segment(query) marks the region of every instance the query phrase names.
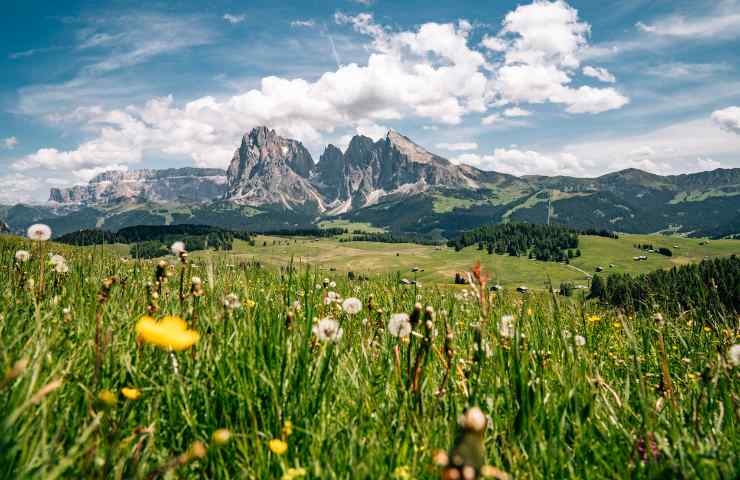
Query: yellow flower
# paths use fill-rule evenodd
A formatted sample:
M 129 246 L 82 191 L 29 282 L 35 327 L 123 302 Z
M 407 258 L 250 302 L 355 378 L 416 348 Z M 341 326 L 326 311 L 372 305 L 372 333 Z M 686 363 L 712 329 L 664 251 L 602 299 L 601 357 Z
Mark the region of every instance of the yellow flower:
M 130 400 L 136 400 L 141 396 L 141 392 L 138 389 L 125 387 L 121 389 L 121 393 L 122 393 L 124 397 Z
M 533 312 L 531 308 L 528 308 L 527 310 L 527 314 L 530 316 L 532 316 Z
M 411 479 L 411 475 L 409 466 L 399 466 L 394 470 L 393 475 L 394 478 L 404 480 Z
M 98 399 L 102 405 L 109 408 L 115 406 L 117 400 L 115 394 L 111 391 L 106 389 L 99 392 Z
M 289 437 L 293 432 L 293 426 L 291 421 L 290 420 L 286 420 L 283 427 L 282 432 L 284 437 Z
M 698 379 L 698 375 L 690 372 L 687 375 L 687 376 L 689 379 L 694 381 Z
M 298 478 L 306 476 L 306 469 L 298 467 L 300 468 L 288 468 L 285 472 L 281 478 L 281 480 L 294 480 Z
M 167 316 L 158 321 L 149 316 L 144 316 L 136 323 L 136 332 L 138 337 L 151 344 L 167 350 L 181 351 L 191 347 L 199 340 L 200 336 L 198 332 L 188 329 L 185 321 L 178 317 L 172 316 Z
M 254 308 L 256 306 L 256 302 L 254 300 L 248 299 L 245 302 L 246 307 L 252 309 L 250 308 Z
M 212 435 L 212 439 L 215 444 L 220 445 L 225 445 L 230 439 L 231 434 L 229 430 L 224 428 L 222 428 L 215 431 Z
M 613 323 L 613 327 L 614 329 L 618 329 L 622 327 L 622 324 L 620 322 L 616 321 L 614 322 Z
M 595 323 L 601 320 L 601 317 L 597 315 L 592 315 L 587 318 L 589 322 Z
M 703 329 L 706 332 L 711 332 L 711 328 L 707 326 L 704 326 Z
M 277 455 L 283 455 L 287 451 L 288 445 L 285 441 L 278 439 L 273 439 L 268 442 L 268 446 L 271 451 Z

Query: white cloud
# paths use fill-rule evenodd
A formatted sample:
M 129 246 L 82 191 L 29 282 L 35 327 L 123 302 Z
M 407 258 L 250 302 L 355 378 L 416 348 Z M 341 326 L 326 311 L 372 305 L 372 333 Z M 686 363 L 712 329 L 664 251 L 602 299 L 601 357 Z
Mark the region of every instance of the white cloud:
M 140 14 L 96 18 L 90 21 L 92 26 L 80 30 L 77 35 L 79 41 L 77 48 L 81 50 L 105 50 L 105 54 L 83 70 L 83 74 L 95 76 L 146 62 L 154 57 L 209 43 L 213 40 L 214 34 L 195 17 Z
M 740 148 L 740 136 L 718 128 L 713 122 L 706 118 L 700 118 L 663 127 L 644 134 L 610 138 L 594 141 L 566 144 L 559 150 L 589 161 L 589 174 L 594 175 L 631 167 L 638 168 L 660 174 L 673 174 L 696 170 L 697 158 L 710 158 L 717 162 L 734 161 Z
M 525 127 L 530 125 L 530 123 L 524 120 L 515 120 L 516 116 L 505 116 L 507 111 L 509 114 L 526 112 L 526 109 L 519 112 L 517 108 L 507 109 L 503 115 L 499 113 L 494 113 L 481 118 L 481 125 L 488 127 L 489 130 L 507 130 L 512 128 Z M 519 115 L 520 117 L 525 115 Z
M 467 45 L 471 24 L 465 20 L 449 24 L 426 23 L 411 31 L 394 31 L 375 22 L 372 14 L 364 13 L 352 16 L 337 11 L 335 21 L 371 38 L 367 63 L 342 65 L 312 81 L 269 76 L 262 79 L 258 86 L 229 97 L 203 97 L 178 105 L 171 96 L 153 99 L 123 108 L 104 108 L 96 104 L 56 117 L 61 121 L 77 122 L 89 138 L 74 149 L 43 148 L 12 163 L 14 169 L 40 168 L 48 170 L 75 172 L 83 179 L 105 168 L 138 164 L 148 155 L 189 157 L 196 165 L 226 167 L 241 134 L 257 125 L 269 125 L 284 135 L 301 140 L 315 152 L 337 128 L 352 128 L 370 135 L 380 136 L 380 124 L 392 120 L 415 118 L 452 125 L 460 124 L 464 116 L 473 113 L 486 114 L 490 106 L 549 102 L 563 104 L 570 113 L 595 113 L 623 106 L 628 100 L 613 88 L 570 87 L 573 69 L 579 65 L 578 55 L 590 26 L 578 21 L 577 12 L 563 2 L 537 2 L 508 14 L 500 38 L 506 43 L 505 64 L 490 64 L 484 55 Z M 527 124 L 488 111 L 483 123 L 497 129 Z M 126 44 L 152 30 L 153 21 L 135 35 L 114 29 L 110 36 L 123 35 Z M 98 44 L 114 41 L 110 38 L 87 32 L 81 40 Z M 141 60 L 164 50 L 156 48 L 145 54 L 127 48 L 128 56 Z M 508 115 L 521 114 L 526 111 L 518 106 L 507 109 Z M 188 36 L 183 22 L 172 30 Z M 197 42 L 209 41 L 209 35 L 194 35 Z M 169 39 L 170 33 L 157 39 Z
M 0 204 L 12 204 L 21 202 L 26 203 L 33 202 L 36 198 L 36 191 L 43 187 L 42 183 L 39 179 L 18 173 L 14 173 L 0 176 Z
M 504 110 L 503 115 L 507 117 L 527 117 L 532 115 L 532 112 L 518 107 L 512 107 Z
M 735 106 L 715 111 L 710 115 L 712 120 L 725 131 L 735 133 L 740 135 L 740 107 Z
M 506 15 L 501 32 L 497 35 L 498 42 L 488 42 L 496 49 L 506 45 L 503 55 L 503 64 L 490 81 L 489 88 L 501 101 L 512 103 L 549 103 L 564 104 L 569 113 L 597 113 L 620 108 L 628 103 L 629 99 L 613 88 L 600 88 L 585 86 L 575 88 L 571 86 L 573 73 L 580 65 L 580 58 L 588 46 L 587 38 L 590 31 L 590 25 L 579 20 L 577 11 L 561 0 L 553 2 L 538 0 L 531 4 L 522 6 Z
M 246 20 L 246 15 L 240 14 L 235 14 L 227 13 L 223 15 L 223 19 L 229 23 L 233 25 L 241 23 Z
M 603 82 L 611 83 L 615 83 L 616 79 L 614 75 L 610 73 L 607 69 L 598 67 L 585 66 L 582 71 L 584 75 L 597 79 Z
M 290 26 L 296 28 L 301 27 L 310 28 L 314 27 L 316 24 L 314 20 L 295 20 L 291 21 Z
M 692 39 L 699 38 L 736 37 L 740 34 L 740 3 L 733 1 L 725 1 L 716 3 L 707 15 L 693 15 L 689 16 L 679 15 L 671 15 L 657 20 L 651 23 L 637 22 L 635 27 L 644 32 L 661 36 Z
M 695 81 L 705 79 L 719 73 L 728 72 L 732 70 L 729 64 L 715 63 L 694 63 L 673 62 L 669 63 L 657 64 L 641 70 L 644 73 L 653 76 L 661 77 L 669 79 L 685 79 Z
M 505 52 L 508 47 L 508 43 L 502 39 L 497 37 L 492 36 L 485 34 L 480 44 L 485 48 L 494 52 Z
M 699 157 L 696 161 L 694 170 L 699 172 L 704 171 L 709 171 L 717 169 L 722 167 L 721 162 L 708 158 Z
M 480 147 L 477 143 L 473 142 L 461 142 L 459 143 L 438 143 L 434 146 L 437 148 L 449 151 L 459 151 L 476 150 Z
M 454 163 L 464 163 L 485 170 L 501 172 L 518 176 L 538 174 L 557 175 L 582 175 L 587 171 L 577 157 L 569 153 L 545 154 L 532 150 L 522 150 L 515 148 L 496 148 L 493 154 L 488 155 L 464 154 L 454 158 Z
M 17 138 L 15 136 L 11 136 L 4 139 L 1 141 L 5 149 L 11 150 L 15 148 L 17 146 L 18 142 Z

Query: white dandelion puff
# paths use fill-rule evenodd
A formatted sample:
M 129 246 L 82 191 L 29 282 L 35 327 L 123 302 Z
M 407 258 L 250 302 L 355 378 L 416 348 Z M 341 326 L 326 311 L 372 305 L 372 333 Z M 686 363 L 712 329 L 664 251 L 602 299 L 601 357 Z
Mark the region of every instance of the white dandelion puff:
M 579 335 L 576 335 L 574 338 L 575 344 L 580 347 L 585 345 L 586 344 L 586 340 L 583 336 Z
M 342 304 L 342 308 L 347 314 L 354 315 L 358 313 L 362 310 L 362 303 L 359 299 L 354 297 L 350 297 L 345 300 Z
M 499 332 L 502 337 L 508 338 L 512 338 L 515 334 L 514 321 L 514 315 L 505 315 L 500 318 L 499 324 Z
M 728 354 L 728 358 L 731 364 L 735 367 L 740 367 L 740 344 L 735 344 L 729 349 Z
M 399 313 L 391 315 L 388 326 L 388 330 L 391 335 L 396 337 L 403 338 L 407 337 L 410 335 L 412 328 L 410 323 L 410 319 L 408 314 L 404 313 Z
M 231 293 L 226 295 L 223 299 L 223 304 L 227 309 L 232 310 L 239 309 L 242 305 L 237 294 Z
M 24 250 L 18 250 L 15 254 L 15 258 L 18 263 L 24 263 L 30 260 L 31 256 L 31 255 L 28 251 Z
M 46 241 L 50 239 L 52 234 L 52 230 L 47 224 L 34 224 L 29 227 L 27 231 L 27 235 L 29 239 L 36 241 Z
M 343 329 L 339 328 L 339 323 L 335 320 L 331 318 L 324 318 L 315 325 L 313 326 L 312 331 L 320 341 L 338 341 L 343 336 Z
M 179 256 L 181 254 L 186 252 L 186 248 L 184 242 L 180 241 L 176 241 L 171 245 L 170 249 L 173 255 Z

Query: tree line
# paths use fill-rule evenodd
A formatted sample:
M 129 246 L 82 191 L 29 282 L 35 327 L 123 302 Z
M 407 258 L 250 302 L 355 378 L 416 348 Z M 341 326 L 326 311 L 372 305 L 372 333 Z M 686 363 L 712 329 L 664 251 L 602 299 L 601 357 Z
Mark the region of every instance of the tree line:
M 580 256 L 578 232 L 564 226 L 521 223 L 506 223 L 508 224 L 487 225 L 462 233 L 458 239 L 448 241 L 448 245 L 458 251 L 466 247 L 477 244 L 479 250 L 487 250 L 489 254 L 507 254 L 511 256 L 526 256 L 543 261 L 567 261 L 575 256 Z
M 590 298 L 597 298 L 613 306 L 630 311 L 638 311 L 651 310 L 657 307 L 664 313 L 678 314 L 693 309 L 701 309 L 705 311 L 716 311 L 723 306 L 729 312 L 736 313 L 740 312 L 740 258 L 734 255 L 729 257 L 704 260 L 700 263 L 674 267 L 669 270 L 659 270 L 634 277 L 627 274 L 611 273 L 605 280 L 597 275 L 591 281 Z

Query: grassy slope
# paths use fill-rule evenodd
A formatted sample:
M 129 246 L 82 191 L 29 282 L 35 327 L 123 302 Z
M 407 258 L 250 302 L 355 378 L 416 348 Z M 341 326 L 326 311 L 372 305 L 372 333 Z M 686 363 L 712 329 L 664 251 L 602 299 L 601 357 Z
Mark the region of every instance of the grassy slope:
M 573 259 L 571 267 L 551 262 L 537 262 L 529 259 L 487 254 L 472 246 L 459 253 L 447 248 L 409 244 L 394 244 L 363 242 L 341 243 L 331 239 L 282 239 L 275 237 L 259 237 L 255 248 L 244 242 L 236 242 L 234 251 L 226 254 L 235 257 L 234 262 L 250 259 L 258 260 L 267 265 L 275 267 L 287 264 L 291 257 L 298 263 L 318 265 L 326 269 L 333 268 L 340 272 L 352 271 L 357 273 L 376 274 L 400 272 L 402 276 L 412 278 L 411 270 L 414 266 L 425 270 L 416 277 L 422 282 L 450 283 L 455 272 L 468 270 L 478 259 L 493 276 L 493 280 L 505 286 L 527 285 L 532 288 L 543 288 L 549 276 L 554 286 L 565 280 L 587 285 L 588 280 L 578 269 L 591 273 L 600 265 L 607 270 L 637 274 L 691 262 L 698 262 L 706 256 L 740 254 L 740 242 L 731 240 L 713 241 L 703 247 L 699 245 L 701 240 L 647 235 L 624 235 L 618 240 L 587 236 L 581 237 L 582 257 Z M 634 262 L 633 257 L 644 253 L 632 246 L 636 243 L 651 243 L 657 248 L 663 246 L 674 249 L 674 256 L 669 258 L 656 254 L 647 254 L 648 261 Z M 614 264 L 615 268 L 608 268 L 609 264 Z
M 562 300 L 555 309 L 550 295 L 497 295 L 490 311 L 479 309 L 476 302 L 430 288 L 407 288 L 381 281 L 346 283 L 337 275 L 339 294 L 372 300 L 382 310 L 351 317 L 321 301 L 326 291 L 312 287 L 323 277 L 286 278 L 256 270 L 230 268 L 219 255 L 211 267 L 192 270 L 205 280 L 205 295 L 179 302 L 177 274 L 163 286 L 156 315 L 179 314 L 202 335 L 192 351 L 171 353 L 136 342 L 135 323 L 148 309 L 147 285 L 155 272 L 153 263 L 124 262 L 99 250 L 52 246 L 69 260 L 70 272 L 61 276 L 48 271 L 44 291 L 36 295 L 20 286 L 20 275 L 39 281 L 41 247 L 0 236 L 0 373 L 25 358 L 26 366 L 0 384 L 0 478 L 249 478 L 280 479 L 289 467 L 304 467 L 307 479 L 426 479 L 441 478 L 432 463 L 433 451 L 452 447 L 458 417 L 468 405 L 479 405 L 490 420 L 485 433 L 486 461 L 520 478 L 606 479 L 623 478 L 738 478 L 737 406 L 738 372 L 723 359 L 736 338 L 736 319 L 716 312 L 694 311 L 657 325 L 651 316 L 622 318 L 593 304 Z M 433 352 L 423 364 L 418 394 L 412 393 L 401 360 L 414 358 L 421 341 L 400 342 L 386 331 L 390 313 L 410 311 L 417 300 L 435 308 Z M 336 344 L 319 343 L 312 334 L 312 319 L 333 315 L 345 331 Z M 104 306 L 97 301 L 102 279 L 114 273 L 127 282 L 115 286 Z M 268 440 L 278 438 L 289 419 L 292 431 L 283 456 L 270 453 Z M 235 292 L 244 304 L 253 299 L 253 306 L 225 313 L 221 298 Z M 500 337 L 499 320 L 514 313 L 515 338 Z M 667 399 L 658 390 L 664 364 L 675 388 Z M 455 370 L 445 379 L 444 338 L 449 338 Z M 231 442 L 220 447 L 209 439 L 219 427 L 231 431 Z M 14 267 L 14 253 L 19 247 L 34 251 L 32 261 Z M 374 259 L 389 245 L 349 246 Z M 196 441 L 203 442 L 204 458 L 180 457 Z M 285 325 L 286 311 L 296 298 L 302 301 L 289 328 Z M 120 395 L 123 387 L 140 389 L 141 397 L 133 402 Z M 301 246 L 328 254 L 334 243 Z M 105 407 L 97 399 L 106 389 L 113 400 Z M 103 335 L 95 334 L 98 317 Z M 573 335 L 584 337 L 579 347 Z

